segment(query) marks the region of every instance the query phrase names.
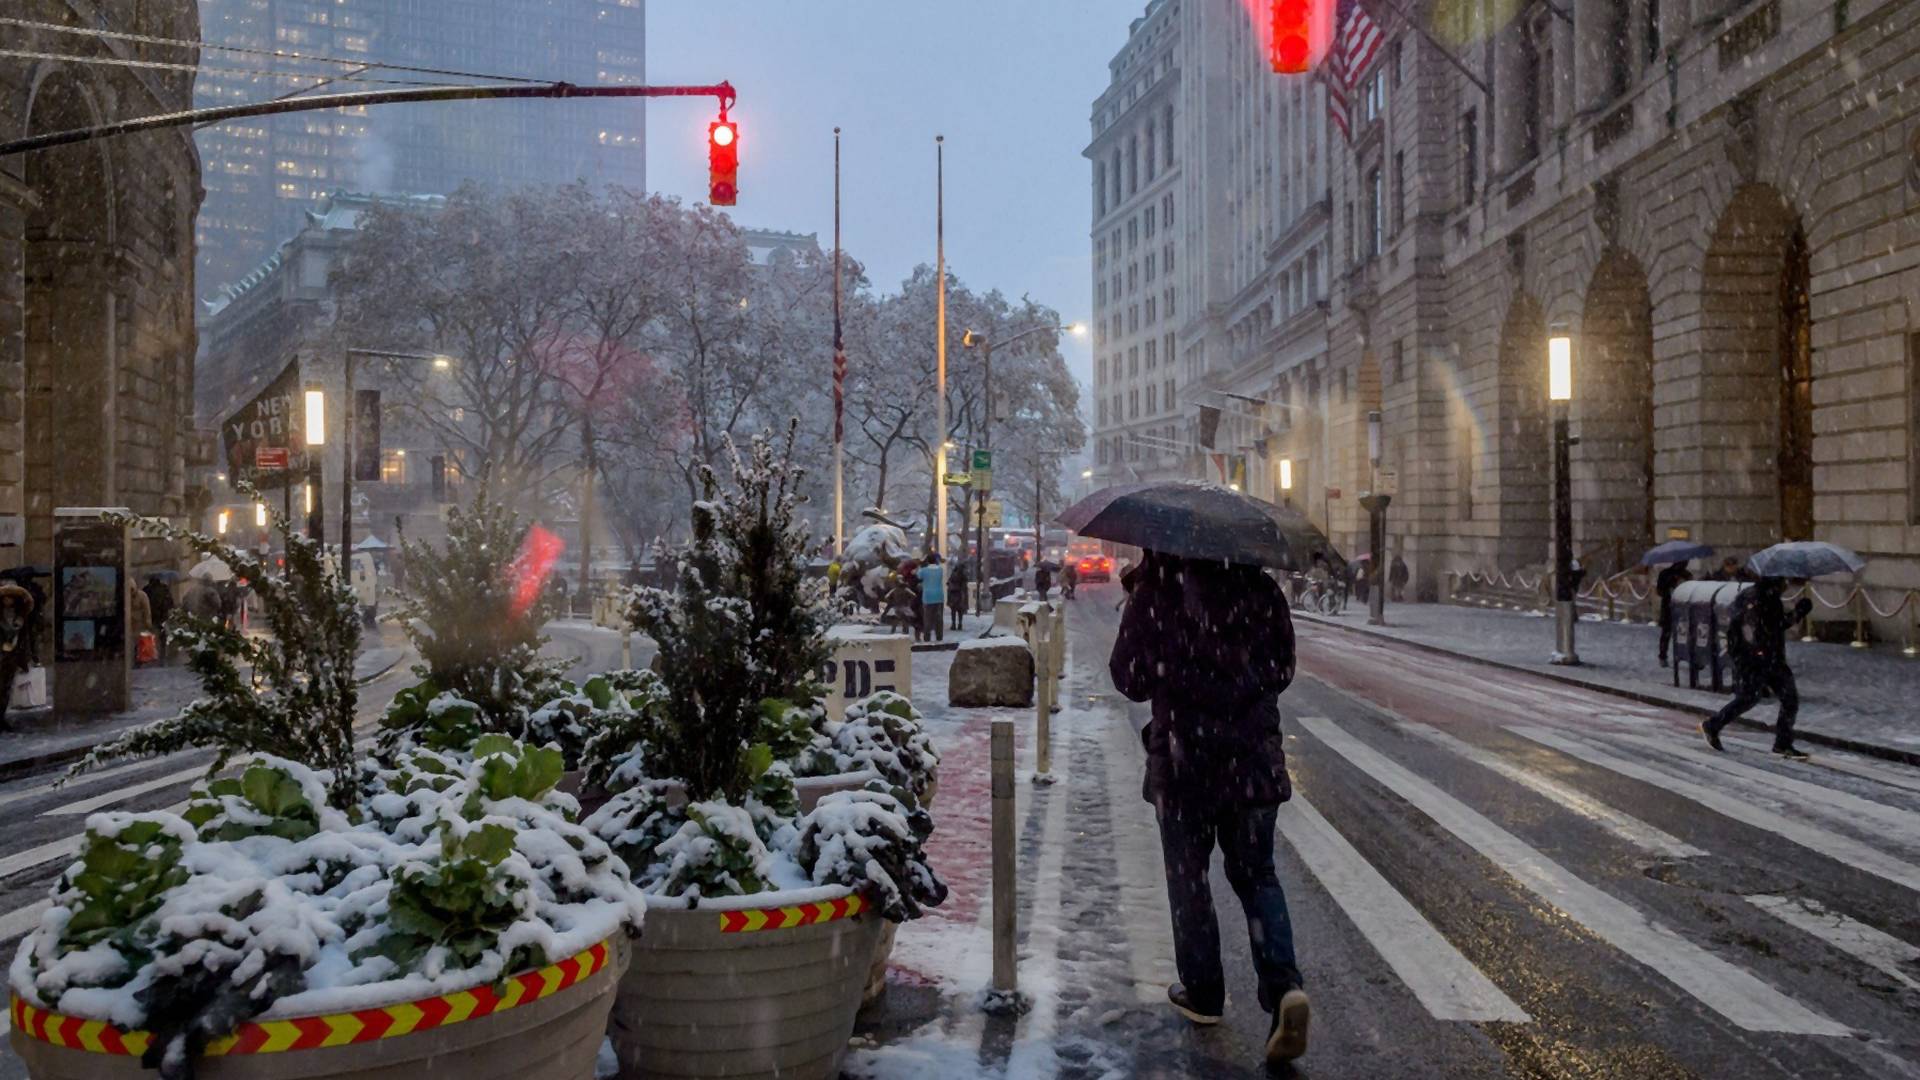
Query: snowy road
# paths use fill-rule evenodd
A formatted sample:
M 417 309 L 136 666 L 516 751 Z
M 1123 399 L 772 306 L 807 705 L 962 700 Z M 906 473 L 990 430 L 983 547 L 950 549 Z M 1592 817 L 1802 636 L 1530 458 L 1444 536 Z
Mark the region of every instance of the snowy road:
M 173 807 L 185 800 L 189 786 L 202 776 L 211 754 L 199 752 L 116 766 L 83 776 L 61 787 L 53 786 L 64 773 L 64 766 L 0 784 L 0 816 L 7 824 L 0 841 L 0 952 L 10 964 L 20 939 L 38 923 L 51 883 L 75 857 L 86 814 L 104 810 L 134 811 Z M 551 641 L 546 652 L 572 661 L 571 676 L 618 667 L 619 636 L 580 621 L 555 622 L 546 629 Z M 399 664 L 361 688 L 361 728 L 368 732 L 395 693 L 412 682 L 410 652 Z M 26 1071 L 9 1047 L 0 1050 L 0 1080 L 24 1080 Z M 637 641 L 635 663 L 644 664 L 651 652 Z M 0 1031 L 7 1019 L 0 1014 Z
M 1320 627 L 1301 626 L 1301 678 L 1281 701 L 1297 796 L 1282 812 L 1277 857 L 1314 1006 L 1313 1048 L 1295 1073 L 1309 1077 L 1920 1078 L 1920 771 L 1828 753 L 1794 764 L 1767 755 L 1765 736 L 1735 735 L 1725 756 L 1710 754 L 1687 716 Z M 1266 1021 L 1255 1003 L 1244 920 L 1217 863 L 1213 880 L 1232 990 L 1227 1024 L 1192 1030 L 1162 1003 L 1172 958 L 1153 817 L 1138 795 L 1144 710 L 1115 696 L 1105 674 L 1118 590 L 1088 587 L 1072 608 L 1068 697 L 1055 725 L 1057 786 L 1023 787 L 1022 982 L 1038 999 L 1035 1013 L 1013 1026 L 952 1019 L 929 1023 L 894 1048 L 857 1057 L 861 1077 L 1254 1077 Z M 941 791 L 971 762 L 976 723 L 948 716 Z M 972 886 L 964 857 L 960 858 L 958 895 Z

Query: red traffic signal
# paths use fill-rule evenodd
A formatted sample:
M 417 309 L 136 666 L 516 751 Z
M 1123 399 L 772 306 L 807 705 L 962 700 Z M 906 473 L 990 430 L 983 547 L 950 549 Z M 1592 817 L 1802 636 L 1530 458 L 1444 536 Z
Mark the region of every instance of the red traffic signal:
M 709 125 L 710 188 L 709 203 L 714 206 L 732 206 L 736 204 L 738 163 L 738 127 L 734 122 L 723 118 Z
M 1285 74 L 1309 73 L 1325 56 L 1331 43 L 1334 0 L 1269 0 L 1271 18 L 1269 48 L 1269 58 L 1273 72 Z

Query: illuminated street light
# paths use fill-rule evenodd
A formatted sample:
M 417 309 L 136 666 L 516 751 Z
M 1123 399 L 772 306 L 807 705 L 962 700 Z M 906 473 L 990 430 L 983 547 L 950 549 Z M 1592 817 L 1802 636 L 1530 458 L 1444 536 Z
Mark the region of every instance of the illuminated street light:
M 1289 494 L 1293 486 L 1293 463 L 1291 458 L 1282 458 L 1279 462 L 1279 484 L 1281 491 Z
M 1572 363 L 1573 343 L 1568 332 L 1556 329 L 1548 338 L 1548 395 L 1553 415 L 1553 550 L 1556 632 L 1556 647 L 1549 659 L 1552 664 L 1577 667 L 1580 663 L 1576 646 L 1578 578 L 1574 570 L 1570 468 L 1570 406 L 1573 390 Z
M 223 509 L 218 512 L 216 522 L 216 531 L 217 535 L 225 535 L 228 531 L 230 519 L 230 510 Z
M 305 392 L 305 439 L 308 446 L 322 446 L 325 442 L 325 392 L 318 388 L 308 388 Z
M 267 513 L 267 509 L 264 502 L 256 502 L 255 507 L 255 516 L 256 526 L 264 528 L 267 524 L 268 518 Z
M 441 355 L 433 358 L 432 363 L 435 370 L 444 371 L 450 370 L 453 365 L 452 357 Z
M 1557 335 L 1549 338 L 1549 400 L 1555 402 L 1570 402 L 1572 395 L 1572 343 L 1570 337 L 1565 335 Z

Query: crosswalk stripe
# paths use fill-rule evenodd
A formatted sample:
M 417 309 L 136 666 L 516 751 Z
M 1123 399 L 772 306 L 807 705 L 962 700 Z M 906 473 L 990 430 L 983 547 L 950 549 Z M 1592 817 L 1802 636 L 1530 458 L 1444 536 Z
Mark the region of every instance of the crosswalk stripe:
M 1825 907 L 1813 898 L 1771 895 L 1748 895 L 1748 902 L 1861 961 L 1889 975 L 1912 990 L 1920 989 L 1920 948 Z
M 1858 840 L 1759 805 L 1730 792 L 1706 786 L 1632 761 L 1627 761 L 1585 743 L 1544 729 L 1521 725 L 1508 728 L 1513 733 L 1615 773 L 1656 786 L 1746 824 L 1773 833 L 1807 849 L 1914 891 L 1920 891 L 1920 866 Z
M 0 859 L 0 879 L 60 858 L 69 858 L 79 852 L 81 837 L 74 835 L 17 852 Z
M 43 811 L 42 816 L 71 816 L 88 814 L 101 808 L 114 805 L 142 795 L 203 777 L 206 772 L 206 765 L 201 765 L 172 773 L 129 787 L 113 790 L 94 797 L 65 804 Z
M 1905 810 L 1779 772 L 1758 768 L 1723 754 L 1715 754 L 1703 741 L 1687 743 L 1675 739 L 1620 733 L 1611 737 L 1658 752 L 1665 761 L 1685 766 L 1711 769 L 1715 775 L 1745 782 L 1747 789 L 1801 808 L 1821 810 L 1850 823 L 1872 823 L 1875 829 L 1893 837 L 1920 837 L 1920 814 Z
M 1656 827 L 1615 809 L 1578 790 L 1515 763 L 1495 752 L 1423 724 L 1402 719 L 1400 726 L 1404 730 L 1526 787 L 1599 826 L 1627 843 L 1650 853 L 1676 859 L 1701 857 L 1705 852 Z
M 7 941 L 25 934 L 39 925 L 42 916 L 51 906 L 51 899 L 43 899 L 0 915 L 0 941 Z
M 1367 940 L 1432 1016 L 1439 1020 L 1529 1022 L 1532 1017 L 1505 994 L 1451 944 L 1298 792 L 1279 815 L 1279 830 L 1309 870 Z
M 1851 1030 L 1783 994 L 1744 969 L 1723 960 L 1652 919 L 1630 905 L 1588 883 L 1450 795 L 1377 752 L 1324 717 L 1306 717 L 1300 721 L 1316 739 L 1383 784 L 1504 871 L 1543 901 L 1580 923 L 1605 942 L 1659 974 L 1731 1022 L 1747 1030 L 1830 1036 L 1849 1036 Z

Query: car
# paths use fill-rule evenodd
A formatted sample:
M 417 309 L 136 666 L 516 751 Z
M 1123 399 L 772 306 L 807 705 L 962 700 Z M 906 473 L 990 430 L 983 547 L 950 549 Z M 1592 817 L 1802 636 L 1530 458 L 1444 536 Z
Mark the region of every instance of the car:
M 1095 581 L 1106 582 L 1112 579 L 1113 562 L 1110 557 L 1102 555 L 1090 555 L 1080 558 L 1077 567 L 1080 581 L 1087 582 Z

